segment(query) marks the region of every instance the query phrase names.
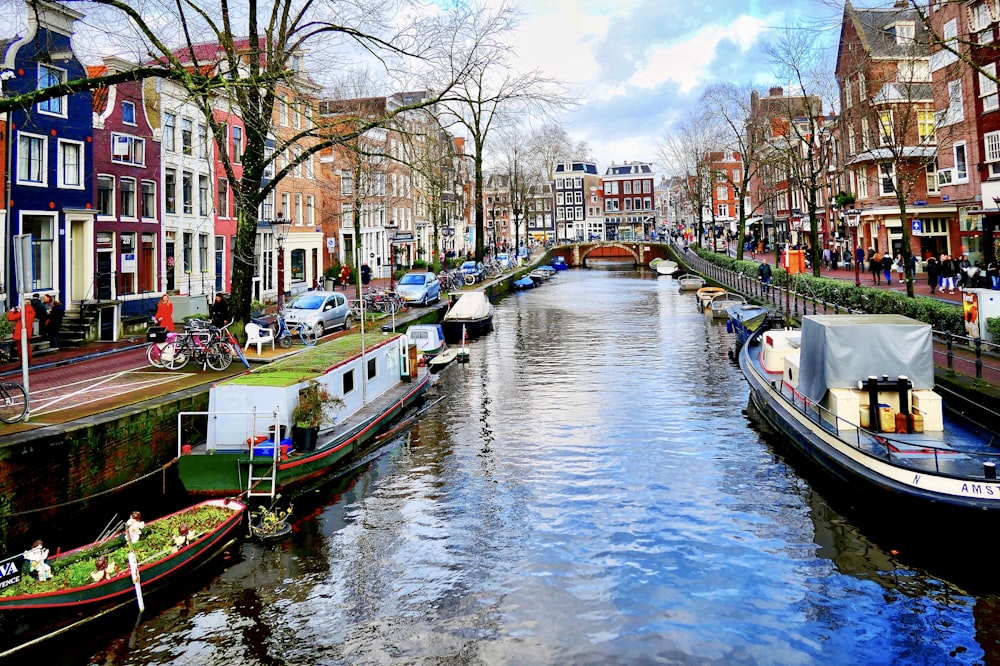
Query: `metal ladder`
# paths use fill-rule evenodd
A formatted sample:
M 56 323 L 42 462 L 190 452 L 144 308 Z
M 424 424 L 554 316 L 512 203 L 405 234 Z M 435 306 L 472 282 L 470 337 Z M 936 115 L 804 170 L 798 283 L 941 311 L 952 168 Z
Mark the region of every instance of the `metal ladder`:
M 248 470 L 248 476 L 247 497 L 269 497 L 273 502 L 277 493 L 276 481 L 277 473 L 277 465 L 281 456 L 280 443 L 281 428 L 278 421 L 279 411 L 277 407 L 271 414 L 258 415 L 255 408 L 251 416 L 250 459 Z M 254 476 L 254 460 L 265 458 L 261 456 L 254 456 L 253 450 L 258 435 L 263 435 L 273 439 L 273 456 L 268 459 L 266 472 L 259 476 Z M 258 427 L 258 420 L 264 420 L 268 425 L 262 431 Z M 258 485 L 267 489 L 262 490 Z

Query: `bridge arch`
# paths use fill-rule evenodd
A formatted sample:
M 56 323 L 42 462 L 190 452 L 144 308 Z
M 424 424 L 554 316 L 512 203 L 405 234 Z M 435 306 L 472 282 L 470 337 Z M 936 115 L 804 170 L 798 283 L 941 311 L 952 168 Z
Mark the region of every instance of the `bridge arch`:
M 617 249 L 622 250 L 631 256 L 636 265 L 642 265 L 641 252 L 638 247 L 633 244 L 612 241 L 592 244 L 584 244 L 579 247 L 579 266 L 586 266 L 586 257 L 598 250 L 613 249 Z

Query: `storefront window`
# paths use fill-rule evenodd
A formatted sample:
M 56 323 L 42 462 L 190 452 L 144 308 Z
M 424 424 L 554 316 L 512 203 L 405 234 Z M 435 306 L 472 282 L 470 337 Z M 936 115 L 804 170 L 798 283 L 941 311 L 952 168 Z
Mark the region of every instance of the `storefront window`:
M 292 281 L 301 281 L 305 279 L 304 267 L 305 267 L 305 249 L 293 249 L 290 254 L 291 275 Z

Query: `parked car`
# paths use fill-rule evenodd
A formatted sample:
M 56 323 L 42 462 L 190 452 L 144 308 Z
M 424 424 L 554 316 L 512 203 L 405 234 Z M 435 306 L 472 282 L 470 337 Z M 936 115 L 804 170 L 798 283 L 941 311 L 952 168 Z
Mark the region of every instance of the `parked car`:
M 471 284 L 482 281 L 485 276 L 485 268 L 482 262 L 466 261 L 461 266 L 461 270 L 464 276 L 467 284 Z
M 501 266 L 501 269 L 505 271 L 510 269 L 512 264 L 512 260 L 509 254 L 505 253 L 500 253 L 496 255 L 496 259 L 497 263 Z
M 431 272 L 408 272 L 398 280 L 396 291 L 405 302 L 424 305 L 440 300 L 440 284 L 436 275 Z
M 287 303 L 285 309 L 285 321 L 288 326 L 299 325 L 312 326 L 318 337 L 322 336 L 326 330 L 339 327 L 348 328 L 351 323 L 350 309 L 346 296 L 341 292 L 311 291 L 300 294 Z

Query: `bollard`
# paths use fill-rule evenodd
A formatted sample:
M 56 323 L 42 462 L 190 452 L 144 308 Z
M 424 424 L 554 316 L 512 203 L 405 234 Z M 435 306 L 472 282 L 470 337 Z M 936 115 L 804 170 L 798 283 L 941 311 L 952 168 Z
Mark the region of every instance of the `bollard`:
M 996 469 L 996 463 L 991 461 L 989 462 L 984 462 L 983 466 L 984 470 L 984 478 L 993 480 L 997 478 Z
M 976 378 L 981 381 L 982 378 L 983 363 L 982 356 L 982 342 L 980 338 L 976 338 L 974 341 L 975 351 L 975 356 Z

